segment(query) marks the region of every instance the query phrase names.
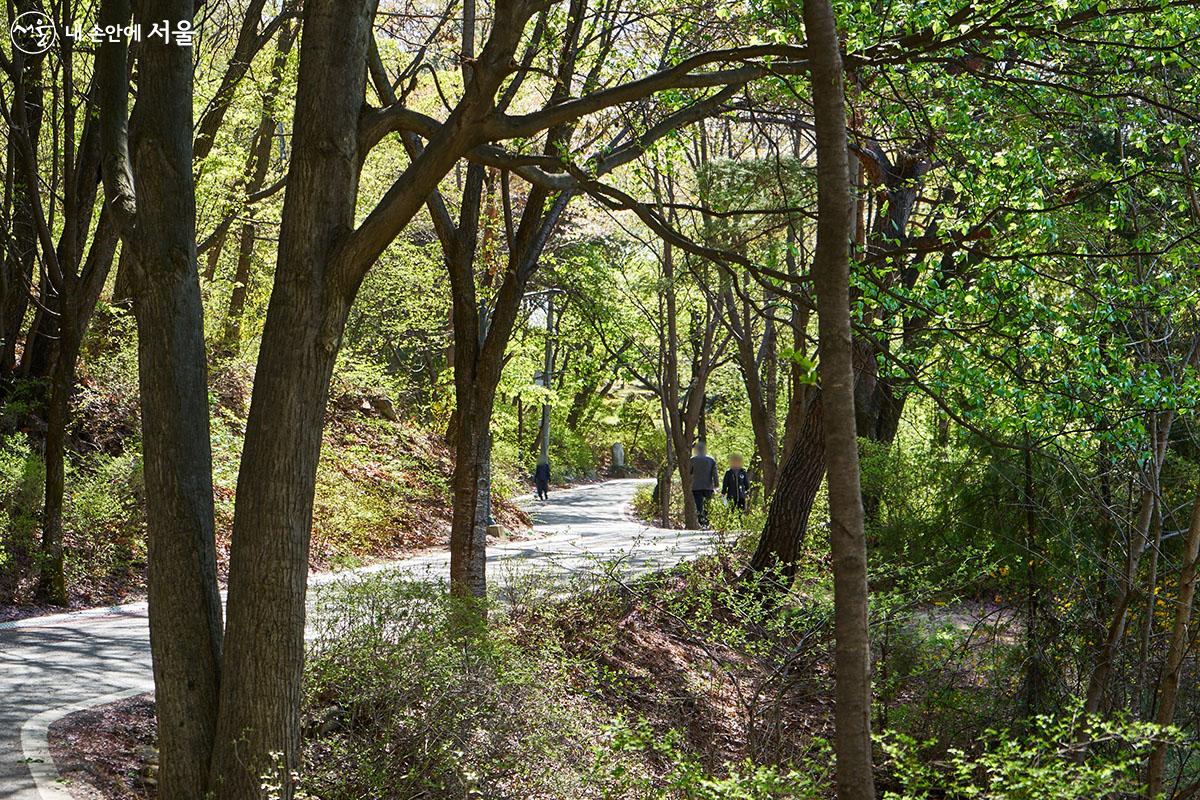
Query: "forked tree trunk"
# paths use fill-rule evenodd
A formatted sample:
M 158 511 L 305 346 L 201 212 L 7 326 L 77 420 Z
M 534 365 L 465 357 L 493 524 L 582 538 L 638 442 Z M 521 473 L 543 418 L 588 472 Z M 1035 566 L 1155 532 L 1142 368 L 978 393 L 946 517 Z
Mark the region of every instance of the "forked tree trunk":
M 40 574 L 40 593 L 49 602 L 62 605 L 68 601 L 65 574 L 63 528 L 67 431 L 81 345 L 112 263 L 118 236 L 107 211 L 102 211 L 81 275 L 74 275 L 78 270 L 73 261 L 63 265 L 64 299 L 60 342 L 49 394 L 45 451 L 45 490 L 43 516 L 43 561 Z M 90 185 L 81 203 L 94 206 L 96 185 Z
M 676 466 L 681 484 L 683 523 L 686 529 L 698 529 L 700 525 L 697 505 L 691 491 L 692 479 L 690 464 L 691 440 L 694 429 L 690 415 L 682 411 L 679 386 L 678 347 L 678 314 L 675 287 L 675 271 L 673 247 L 669 241 L 664 241 L 662 259 L 666 321 L 666 327 L 660 342 L 663 370 L 662 388 L 666 410 L 667 434 L 670 439 L 676 458 Z M 690 389 L 703 393 L 703 385 L 697 378 Z M 693 403 L 689 395 L 689 407 Z
M 334 343 L 346 319 L 346 305 L 311 286 L 296 292 L 277 282 L 266 320 L 239 473 L 231 552 L 225 652 L 222 667 L 221 702 L 211 784 L 219 797 L 240 800 L 258 799 L 263 781 L 281 786 L 285 797 L 291 797 L 291 773 L 299 766 L 299 701 L 304 651 L 305 602 L 313 503 L 328 389 L 337 351 Z M 278 269 L 295 276 L 305 262 L 292 246 L 281 245 Z M 283 242 L 296 242 L 288 234 L 285 216 Z
M 47 403 L 47 429 L 44 454 L 45 468 L 42 540 L 38 593 L 45 601 L 64 606 L 68 600 L 64 564 L 63 519 L 65 480 L 66 436 L 81 338 L 89 322 L 115 248 L 115 230 L 106 211 L 97 223 L 86 266 L 80 263 L 96 204 L 99 169 L 99 129 L 88 98 L 84 107 L 83 128 L 76 149 L 74 132 L 79 108 L 73 98 L 64 97 L 60 105 L 64 139 L 61 232 L 52 254 L 49 250 L 49 225 L 42 221 L 40 204 L 37 212 L 47 266 L 43 273 L 43 296 L 53 292 L 59 336 L 53 344 Z M 36 184 L 35 145 L 24 139 L 21 143 L 24 178 Z M 28 101 L 15 102 L 16 134 L 29 134 Z M 70 45 L 64 55 L 63 81 L 72 83 Z
M 830 537 L 834 577 L 835 613 L 835 727 L 836 783 L 839 800 L 874 800 L 870 722 L 871 690 L 871 659 L 868 620 L 867 562 L 854 409 L 854 358 L 849 305 L 849 244 L 853 231 L 852 206 L 843 87 L 843 69 L 835 20 L 830 0 L 804 0 L 803 14 L 811 56 L 813 102 L 817 152 L 818 224 L 816 249 L 812 270 L 818 308 L 820 369 L 830 504 Z

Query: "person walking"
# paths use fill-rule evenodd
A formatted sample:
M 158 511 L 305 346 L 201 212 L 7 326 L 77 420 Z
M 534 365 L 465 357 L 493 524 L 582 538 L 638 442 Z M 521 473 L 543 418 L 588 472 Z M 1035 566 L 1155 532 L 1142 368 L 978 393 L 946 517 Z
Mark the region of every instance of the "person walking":
M 699 522 L 704 527 L 708 526 L 707 504 L 718 486 L 716 460 L 707 454 L 705 443 L 701 441 L 696 444 L 690 462 L 692 481 L 691 489 L 695 502 Z
M 546 461 L 539 461 L 535 469 L 534 478 L 536 489 L 536 495 L 538 499 L 543 501 L 548 499 L 548 491 L 551 474 L 550 471 L 550 464 Z
M 748 473 L 743 464 L 743 457 L 739 454 L 731 454 L 729 468 L 724 474 L 721 487 L 722 495 L 726 502 L 741 511 L 745 512 L 749 485 Z

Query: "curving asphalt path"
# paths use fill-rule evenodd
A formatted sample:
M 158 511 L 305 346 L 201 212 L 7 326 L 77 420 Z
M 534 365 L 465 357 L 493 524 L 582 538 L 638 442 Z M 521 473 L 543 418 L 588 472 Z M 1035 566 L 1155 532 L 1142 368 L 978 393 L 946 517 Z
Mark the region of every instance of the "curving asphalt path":
M 141 603 L 35 618 L 0 624 L 0 800 L 66 800 L 69 796 L 59 783 L 45 740 L 48 726 L 65 714 L 152 690 L 146 604 Z M 515 577 L 531 569 L 565 579 L 590 573 L 601 563 L 627 574 L 659 569 L 700 554 L 711 540 L 710 532 L 652 529 L 632 518 L 629 504 L 637 487 L 647 481 L 630 479 L 611 481 L 552 492 L 547 502 L 526 501 L 541 539 L 504 543 L 488 549 L 488 578 L 506 587 L 518 582 Z M 348 573 L 313 575 L 309 587 L 343 579 L 348 575 L 396 568 L 430 580 L 444 580 L 448 573 L 448 553 L 436 552 Z

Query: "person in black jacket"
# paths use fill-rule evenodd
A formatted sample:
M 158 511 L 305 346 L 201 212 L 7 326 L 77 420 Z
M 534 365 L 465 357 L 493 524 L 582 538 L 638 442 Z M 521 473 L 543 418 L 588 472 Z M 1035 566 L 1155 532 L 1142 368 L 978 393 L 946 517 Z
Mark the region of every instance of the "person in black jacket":
M 535 468 L 534 479 L 536 487 L 536 495 L 539 500 L 544 500 L 548 499 L 548 490 L 550 479 L 550 466 L 548 462 L 539 462 Z
M 748 474 L 743 465 L 743 460 L 740 454 L 731 454 L 730 459 L 730 467 L 724 474 L 722 482 L 722 495 L 726 502 L 734 506 L 741 511 L 745 511 L 749 484 Z

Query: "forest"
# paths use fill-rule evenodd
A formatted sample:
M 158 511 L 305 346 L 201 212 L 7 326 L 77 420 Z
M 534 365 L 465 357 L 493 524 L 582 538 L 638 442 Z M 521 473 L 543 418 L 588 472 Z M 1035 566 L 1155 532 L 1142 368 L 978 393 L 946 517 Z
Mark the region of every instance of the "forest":
M 0 797 L 4 800 L 942 800 L 1194 800 L 1200 797 L 1200 418 L 1200 4 L 1175 0 L 5 0 L 0 63 Z

